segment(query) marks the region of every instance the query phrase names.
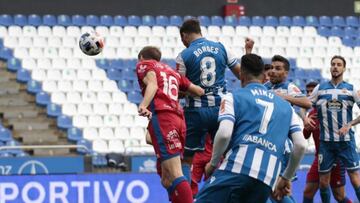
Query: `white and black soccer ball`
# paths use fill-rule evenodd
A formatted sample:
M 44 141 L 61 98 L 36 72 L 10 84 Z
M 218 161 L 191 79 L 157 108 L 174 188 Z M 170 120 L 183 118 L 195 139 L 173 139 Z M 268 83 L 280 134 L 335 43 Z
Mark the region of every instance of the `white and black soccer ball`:
M 93 56 L 99 54 L 102 50 L 104 46 L 104 41 L 102 37 L 99 34 L 95 32 L 86 32 L 80 37 L 79 42 L 79 46 L 83 53 L 87 54 L 85 55 Z

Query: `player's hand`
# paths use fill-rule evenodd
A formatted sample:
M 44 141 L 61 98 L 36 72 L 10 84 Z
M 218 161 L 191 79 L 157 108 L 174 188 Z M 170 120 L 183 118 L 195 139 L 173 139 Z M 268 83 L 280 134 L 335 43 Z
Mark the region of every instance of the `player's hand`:
M 351 124 L 347 124 L 345 125 L 341 128 L 339 130 L 339 134 L 340 136 L 344 136 L 348 133 L 351 128 Z
M 312 130 L 316 128 L 316 123 L 315 121 L 317 117 L 317 114 L 312 114 L 310 115 L 305 117 L 304 120 L 304 128 L 308 130 Z
M 284 196 L 292 194 L 291 193 L 291 181 L 286 179 L 282 177 L 280 177 L 277 183 L 274 191 L 272 195 L 277 200 L 281 200 Z
M 216 167 L 213 166 L 209 163 L 211 162 L 208 162 L 205 167 L 205 177 L 210 177 L 213 173 L 215 171 Z
M 139 116 L 143 116 L 148 118 L 150 120 L 152 116 L 152 112 L 151 112 L 144 106 L 140 105 L 138 109 Z
M 254 45 L 254 41 L 250 38 L 247 37 L 245 40 L 245 48 L 246 54 L 250 54 L 252 51 Z

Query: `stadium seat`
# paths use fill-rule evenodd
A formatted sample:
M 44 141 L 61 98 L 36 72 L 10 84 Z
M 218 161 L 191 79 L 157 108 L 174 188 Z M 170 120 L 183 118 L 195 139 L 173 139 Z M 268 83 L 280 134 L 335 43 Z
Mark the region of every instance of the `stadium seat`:
M 51 103 L 49 103 L 46 108 L 47 115 L 50 117 L 57 117 L 61 115 L 62 111 L 60 105 L 55 104 Z
M 253 16 L 252 19 L 252 25 L 255 26 L 263 26 L 265 25 L 265 21 L 263 17 L 261 16 Z
M 133 26 L 140 26 L 142 22 L 141 23 L 141 18 L 138 16 L 134 15 L 130 15 L 129 17 L 128 15 L 128 25 Z
M 55 26 L 57 24 L 57 20 L 55 16 L 53 15 L 47 14 L 49 15 L 44 15 L 43 18 L 43 24 L 47 26 Z
M 243 26 L 250 26 L 251 24 L 251 18 L 247 16 L 240 16 L 238 20 L 238 25 Z
M 34 26 L 38 26 L 42 25 L 42 19 L 39 15 L 33 14 L 31 15 L 29 15 L 28 18 L 28 24 Z
M 31 73 L 27 70 L 23 69 L 19 69 L 17 72 L 16 77 L 17 81 L 23 83 L 27 83 L 31 78 Z
M 100 16 L 100 24 L 104 26 L 112 26 L 114 23 L 113 17 L 108 15 L 104 15 Z
M 208 16 L 199 16 L 197 17 L 199 21 L 201 26 L 207 26 L 212 25 L 211 20 Z
M 122 75 L 120 71 L 116 69 L 111 68 L 111 69 L 108 70 L 107 73 L 108 78 L 112 80 L 118 81 L 122 79 Z
M 36 94 L 42 90 L 42 87 L 40 82 L 33 80 L 29 80 L 27 84 L 27 92 L 31 93 L 32 94 Z
M 102 155 L 97 153 L 93 153 L 92 156 L 92 163 L 94 167 L 103 167 L 107 165 L 107 160 L 105 156 L 106 155 Z
M 232 26 L 236 26 L 238 24 L 237 19 L 235 16 L 225 16 L 224 19 L 224 25 Z
M 100 24 L 100 20 L 98 16 L 94 15 L 89 15 L 87 16 L 86 17 L 86 25 L 91 26 L 99 26 Z
M 332 19 L 328 16 L 320 16 L 319 19 L 319 25 L 322 26 L 328 26 L 328 27 L 332 26 Z
M 163 15 L 158 15 L 160 16 L 156 16 L 156 25 L 161 26 L 166 26 L 170 25 L 169 19 L 168 17 Z
M 223 17 L 219 16 L 211 16 L 211 25 L 219 26 L 223 26 L 224 24 L 224 22 Z
M 119 26 L 124 26 L 128 25 L 128 21 L 126 17 L 121 15 L 118 15 L 114 17 L 114 25 Z
M 327 37 L 331 36 L 331 32 L 329 28 L 324 26 L 322 26 L 317 29 L 317 30 L 319 34 L 325 37 Z
M 0 49 L 0 59 L 4 59 L 7 60 L 13 57 L 13 53 L 12 50 L 5 47 L 1 48 Z
M 315 16 L 306 16 L 305 21 L 306 19 L 306 26 L 315 26 L 315 27 L 319 26 L 319 21 L 317 17 Z
M 61 129 L 67 129 L 72 127 L 72 119 L 70 117 L 63 115 L 61 115 L 57 117 L 57 126 Z
M 27 25 L 28 21 L 27 23 L 27 18 L 26 16 L 21 14 L 18 14 L 14 16 L 14 24 L 19 26 L 23 26 Z
M 0 25 L 6 26 L 10 26 L 10 25 L 14 24 L 14 23 L 13 19 L 11 15 L 3 14 L 1 15 L 0 16 Z
M 184 21 L 191 19 L 196 18 L 195 16 L 189 15 L 185 15 L 183 18 Z
M 15 58 L 10 58 L 7 63 L 7 69 L 12 72 L 16 72 L 17 70 L 21 68 L 21 63 L 19 59 Z
M 119 81 L 118 80 L 118 84 L 117 82 L 119 88 L 124 92 L 126 93 L 131 91 L 132 89 L 133 91 L 133 83 L 128 80 L 123 79 Z
M 171 15 L 173 16 L 170 16 L 170 25 L 175 26 L 181 26 L 181 25 L 183 21 L 183 19 L 179 16 L 175 15 Z
M 145 26 L 154 26 L 155 24 L 155 18 L 153 16 L 149 15 L 146 15 L 142 16 L 142 24 L 140 25 Z M 139 25 L 134 25 L 137 26 L 141 26 Z
M 72 18 L 72 25 L 77 26 L 82 26 L 86 25 L 86 20 L 84 16 L 80 15 L 73 15 Z
M 291 17 L 287 16 L 280 16 L 279 19 L 279 25 L 282 26 L 292 26 L 292 21 Z
M 359 25 L 359 21 L 358 17 L 354 16 L 347 16 L 346 19 L 346 25 L 349 26 L 358 27 Z
M 50 102 L 50 95 L 48 93 L 44 92 L 40 91 L 42 92 L 39 92 L 36 94 L 36 98 L 35 99 L 37 104 L 41 106 L 47 106 Z
M 345 46 L 354 47 L 356 44 L 354 38 L 350 36 L 345 36 L 342 40 L 342 42 Z
M 13 139 L 12 136 L 11 131 L 8 129 L 2 126 L 0 126 L 0 141 L 3 142 L 7 142 L 12 140 Z
M 346 27 L 345 27 L 344 31 L 344 35 L 346 36 L 353 37 L 357 37 L 358 35 L 358 33 L 356 29 L 350 26 Z
M 331 27 L 331 34 L 332 36 L 343 37 L 344 35 L 344 30 L 340 27 L 335 26 Z
M 268 26 L 278 26 L 279 24 L 278 18 L 274 16 L 266 16 L 265 19 L 265 25 Z
M 140 104 L 141 100 L 142 102 L 142 97 L 140 93 L 137 91 L 132 91 L 128 93 L 128 100 L 133 103 L 138 104 Z
M 304 17 L 302 16 L 295 16 L 292 18 L 292 22 L 294 23 L 291 23 L 295 26 L 306 26 L 306 22 Z
M 332 19 L 332 26 L 337 26 L 342 27 L 346 26 L 345 19 L 341 16 L 333 16 Z
M 72 24 L 71 17 L 67 15 L 59 15 L 57 18 L 57 24 L 63 26 L 70 26 Z
M 77 141 L 77 145 L 79 146 L 83 146 L 82 147 L 78 147 L 77 149 L 77 153 L 78 152 L 82 154 L 88 154 L 92 152 L 92 143 L 89 141 L 84 139 L 80 139 L 82 140 Z

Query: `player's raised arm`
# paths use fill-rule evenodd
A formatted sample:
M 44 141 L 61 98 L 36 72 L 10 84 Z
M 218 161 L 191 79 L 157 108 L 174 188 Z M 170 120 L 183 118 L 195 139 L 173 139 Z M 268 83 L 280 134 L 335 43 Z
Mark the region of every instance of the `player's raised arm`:
M 154 71 L 148 71 L 142 81 L 146 86 L 143 100 L 142 101 L 139 106 L 139 115 L 149 117 L 150 119 L 151 115 L 151 112 L 147 110 L 147 108 L 150 104 L 154 97 L 158 88 L 156 74 Z
M 253 52 L 252 51 L 254 45 L 254 41 L 250 38 L 247 37 L 245 40 L 245 44 L 244 48 L 245 50 L 245 54 L 249 54 Z M 234 67 L 230 67 L 233 74 L 240 80 L 240 73 L 241 67 L 240 63 L 236 63 L 236 64 L 232 66 Z M 228 51 L 227 52 L 229 60 L 231 60 L 233 57 L 232 53 Z

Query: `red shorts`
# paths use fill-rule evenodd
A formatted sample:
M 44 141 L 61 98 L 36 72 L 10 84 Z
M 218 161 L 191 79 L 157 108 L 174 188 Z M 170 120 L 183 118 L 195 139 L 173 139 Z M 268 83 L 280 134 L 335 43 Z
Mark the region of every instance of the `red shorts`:
M 182 156 L 184 149 L 186 130 L 185 122 L 184 117 L 174 113 L 166 111 L 167 112 L 158 112 L 154 113 L 152 118 L 148 126 L 148 130 L 150 135 L 154 150 L 158 160 L 158 172 L 160 175 L 159 167 L 161 162 L 176 156 Z
M 330 186 L 333 188 L 344 186 L 346 182 L 345 175 L 345 168 L 341 166 L 342 165 L 338 162 L 335 167 L 333 167 L 331 171 L 331 175 Z M 318 158 L 316 155 L 315 158 L 309 171 L 308 170 L 307 178 L 307 182 L 319 182 L 319 171 L 318 173 L 319 168 L 318 163 Z

